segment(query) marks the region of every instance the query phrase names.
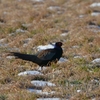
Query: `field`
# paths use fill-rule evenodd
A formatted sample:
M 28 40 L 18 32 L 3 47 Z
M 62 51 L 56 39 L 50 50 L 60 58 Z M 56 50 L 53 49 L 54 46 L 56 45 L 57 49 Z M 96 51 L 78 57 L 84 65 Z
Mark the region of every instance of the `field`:
M 0 0 L 0 100 L 40 100 L 43 98 L 55 98 L 55 100 L 100 100 L 100 4 L 99 0 Z M 18 52 L 30 54 L 35 54 L 37 51 L 37 47 L 41 45 L 47 45 L 58 41 L 63 42 L 63 56 L 61 57 L 66 60 L 60 63 L 54 64 L 49 67 L 44 68 L 41 73 L 40 70 L 41 75 L 37 74 L 38 75 L 19 75 L 20 72 L 29 71 L 38 71 L 39 66 L 31 62 L 20 60 L 22 59 L 16 59 L 8 55 L 9 52 Z M 46 85 L 44 86 L 36 86 L 35 83 L 31 84 L 33 80 L 37 80 L 41 82 L 43 81 L 55 84 L 51 86 Z M 41 93 L 32 92 L 28 89 L 41 90 Z M 43 100 L 47 99 L 42 99 Z

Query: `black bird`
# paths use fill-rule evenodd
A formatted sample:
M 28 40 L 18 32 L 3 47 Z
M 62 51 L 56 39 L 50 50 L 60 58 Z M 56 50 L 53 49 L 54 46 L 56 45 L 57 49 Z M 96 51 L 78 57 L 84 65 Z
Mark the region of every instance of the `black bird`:
M 59 60 L 62 55 L 63 51 L 61 47 L 62 46 L 62 42 L 56 42 L 53 49 L 49 49 L 43 50 L 37 53 L 36 55 L 24 54 L 16 52 L 11 52 L 11 55 L 16 56 L 14 57 L 19 58 L 25 60 L 30 61 L 37 64 L 42 67 L 45 66 L 49 66 L 52 62 L 56 62 L 55 63 Z

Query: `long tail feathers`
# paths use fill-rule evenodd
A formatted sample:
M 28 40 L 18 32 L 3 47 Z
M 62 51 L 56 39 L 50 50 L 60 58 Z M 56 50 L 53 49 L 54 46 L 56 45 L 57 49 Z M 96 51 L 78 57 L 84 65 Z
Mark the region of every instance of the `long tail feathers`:
M 36 58 L 38 57 L 34 55 L 24 54 L 16 52 L 11 52 L 11 55 L 16 57 L 17 58 L 23 59 L 24 60 L 31 61 L 38 64 L 42 61 L 38 58 Z

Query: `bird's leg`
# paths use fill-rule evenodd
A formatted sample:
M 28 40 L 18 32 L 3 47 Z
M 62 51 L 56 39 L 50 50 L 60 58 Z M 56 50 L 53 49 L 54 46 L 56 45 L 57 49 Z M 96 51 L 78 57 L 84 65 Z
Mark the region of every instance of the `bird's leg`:
M 38 66 L 40 67 L 36 69 L 40 72 L 41 72 L 43 68 L 42 67 L 44 66 Z
M 41 72 L 43 70 L 43 66 L 39 66 L 41 67 Z

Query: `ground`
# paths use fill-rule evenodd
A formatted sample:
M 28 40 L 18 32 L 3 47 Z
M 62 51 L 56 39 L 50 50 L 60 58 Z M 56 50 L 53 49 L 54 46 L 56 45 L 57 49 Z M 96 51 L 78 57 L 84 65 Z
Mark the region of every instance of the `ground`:
M 67 100 L 100 100 L 100 9 L 100 4 L 99 0 L 0 0 L 0 100 L 41 100 L 41 99 L 45 100 L 46 98 L 52 100 L 51 98 L 58 100 L 62 99 Z M 31 62 L 25 61 L 18 59 L 13 58 L 15 57 L 8 56 L 8 53 L 14 51 L 30 54 L 34 54 L 40 49 L 40 45 L 44 46 L 53 43 L 58 41 L 63 42 L 63 54 L 62 59 L 57 64 L 53 64 L 49 67 L 44 67 L 42 71 L 39 70 L 39 66 Z

